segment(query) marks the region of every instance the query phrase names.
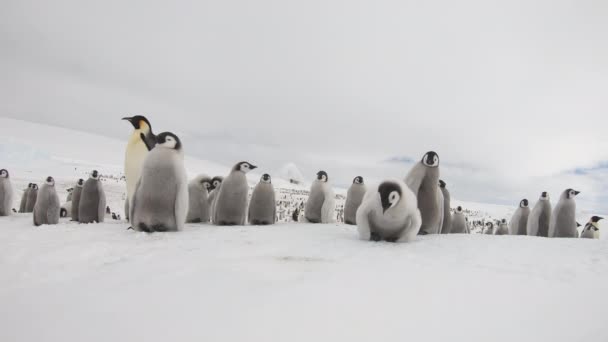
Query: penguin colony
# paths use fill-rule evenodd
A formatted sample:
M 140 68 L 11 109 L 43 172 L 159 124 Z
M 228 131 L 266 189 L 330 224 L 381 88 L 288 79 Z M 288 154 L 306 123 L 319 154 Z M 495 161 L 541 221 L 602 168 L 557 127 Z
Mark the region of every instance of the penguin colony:
M 168 131 L 155 135 L 148 119 L 140 115 L 123 118 L 134 127 L 127 144 L 124 167 L 127 190 L 125 213 L 133 229 L 149 233 L 182 230 L 186 223 L 209 223 L 221 226 L 242 225 L 271 225 L 277 221 L 275 191 L 269 174 L 263 174 L 249 198 L 249 186 L 245 175 L 258 167 L 246 161 L 236 163 L 226 177 L 200 175 L 189 182 L 184 165 L 184 153 L 182 143 L 178 136 Z M 445 182 L 440 179 L 439 156 L 435 151 L 429 151 L 412 168 L 403 179 L 386 179 L 376 186 L 367 186 L 361 176 L 355 177 L 348 191 L 344 208 L 344 222 L 349 225 L 356 225 L 360 239 L 371 241 L 404 242 L 413 240 L 417 235 L 438 234 L 470 234 L 468 219 L 459 205 L 452 215 L 450 204 L 450 193 Z M 60 217 L 81 223 L 103 223 L 106 215 L 120 219 L 107 205 L 100 173 L 95 169 L 86 181 L 80 179 L 69 189 L 65 204 L 61 204 L 56 191 L 53 177 L 47 177 L 40 188 L 33 182 L 23 191 L 18 209 L 11 209 L 14 194 L 8 169 L 0 169 L 0 216 L 10 216 L 13 212 L 32 213 L 34 226 L 58 224 Z M 483 235 L 523 235 L 543 237 L 579 237 L 575 215 L 577 190 L 567 188 L 561 194 L 558 202 L 553 209 L 548 192 L 543 192 L 531 211 L 527 199 L 523 199 L 509 221 L 486 222 Z M 322 170 L 317 173 L 304 208 L 303 221 L 311 223 L 334 223 L 335 197 L 327 172 Z M 583 228 L 579 238 L 599 239 L 599 216 L 593 216 Z

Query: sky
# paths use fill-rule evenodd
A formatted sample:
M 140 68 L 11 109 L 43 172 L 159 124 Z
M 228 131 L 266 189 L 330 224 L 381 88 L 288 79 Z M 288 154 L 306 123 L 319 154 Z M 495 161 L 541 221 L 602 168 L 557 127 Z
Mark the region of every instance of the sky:
M 0 16 L 0 115 L 95 133 L 126 140 L 131 128 L 119 118 L 139 114 L 148 116 L 156 132 L 171 131 L 181 137 L 188 155 L 228 164 L 245 159 L 271 172 L 292 161 L 311 180 L 319 169 L 327 170 L 334 185 L 346 187 L 359 174 L 372 181 L 403 176 L 429 149 L 440 155 L 442 177 L 456 199 L 518 205 L 521 198 L 537 199 L 541 191 L 549 191 L 556 202 L 561 190 L 572 187 L 582 191 L 578 202 L 590 210 L 608 212 L 608 139 L 605 134 L 608 121 L 608 1 L 412 1 L 408 0 L 340 1 L 333 0 L 283 1 L 174 1 L 4 0 Z

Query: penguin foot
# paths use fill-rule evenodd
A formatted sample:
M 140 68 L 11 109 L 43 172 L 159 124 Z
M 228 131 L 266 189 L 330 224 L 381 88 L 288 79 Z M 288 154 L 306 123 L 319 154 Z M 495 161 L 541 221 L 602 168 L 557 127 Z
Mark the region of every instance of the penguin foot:
M 374 241 L 379 242 L 377 241 L 382 241 L 382 238 L 378 233 L 372 232 L 370 236 L 370 241 Z
M 424 231 L 421 231 L 417 234 L 420 235 L 428 235 L 428 232 Z
M 345 220 L 344 223 L 348 225 L 355 225 L 357 224 L 349 220 Z
M 126 229 L 129 230 L 133 230 L 135 229 L 131 226 L 130 226 Z

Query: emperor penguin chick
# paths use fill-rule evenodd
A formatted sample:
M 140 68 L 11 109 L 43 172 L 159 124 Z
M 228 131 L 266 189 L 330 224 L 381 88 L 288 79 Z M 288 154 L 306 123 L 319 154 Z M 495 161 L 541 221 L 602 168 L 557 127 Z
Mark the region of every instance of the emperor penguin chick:
M 405 178 L 405 182 L 415 194 L 417 198 L 418 207 L 420 211 L 422 219 L 422 223 L 419 234 L 438 234 L 442 232 L 444 211 L 444 201 L 442 192 L 439 186 L 439 158 L 436 152 L 429 151 L 422 157 L 421 161 L 414 165 Z
M 51 225 L 57 224 L 59 222 L 60 210 L 60 201 L 55 188 L 55 182 L 53 177 L 47 177 L 46 181 L 42 186 L 38 194 L 36 202 L 33 211 L 33 222 L 36 227 L 44 224 Z
M 31 189 L 33 185 L 33 183 L 29 183 L 28 186 L 23 192 L 21 199 L 19 208 L 18 213 L 25 213 L 26 211 L 26 205 L 28 196 Z
M 462 206 L 458 206 L 452 217 L 452 221 L 450 233 L 453 234 L 466 234 L 468 225 L 466 218 L 463 212 Z
M 80 200 L 82 192 L 82 189 L 84 185 L 84 181 L 83 179 L 79 179 L 75 185 L 72 194 L 71 209 L 70 213 L 71 215 L 72 221 L 79 221 L 79 208 Z
M 95 169 L 91 174 L 89 178 L 84 184 L 81 191 L 78 207 L 78 223 L 99 223 L 104 222 L 106 206 L 106 198 L 103 186 L 100 180 L 100 173 Z
M 509 229 L 510 235 L 527 235 L 527 231 L 526 233 L 528 219 L 530 212 L 529 203 L 527 199 L 520 200 L 519 206 L 511 218 L 509 225 Z
M 574 238 L 578 237 L 578 233 L 575 213 L 576 215 L 576 206 L 575 197 L 581 192 L 571 189 L 567 189 L 561 193 L 560 199 L 552 212 L 549 228 L 549 237 L 569 237 Z
M 492 222 L 488 222 L 484 225 L 486 225 L 486 230 L 485 228 L 484 234 L 489 235 L 493 235 L 494 233 L 494 223 Z
M 506 219 L 502 219 L 495 231 L 495 234 L 493 235 L 509 235 L 509 230 L 508 225 Z
M 439 180 L 439 186 L 443 196 L 444 201 L 443 208 L 443 223 L 442 225 L 441 234 L 449 234 L 451 230 L 452 217 L 450 207 L 451 209 L 451 197 L 449 192 L 447 188 L 446 189 L 446 184 L 443 180 Z
M 548 193 L 543 191 L 538 201 L 535 205 L 530 214 L 528 218 L 527 227 L 527 235 L 532 236 L 548 237 L 549 226 L 551 215 L 551 205 Z
M 305 219 L 311 223 L 334 223 L 335 197 L 332 187 L 328 182 L 328 174 L 324 171 L 319 171 L 317 174 L 317 178 L 313 181 L 308 199 L 305 205 Z
M 26 202 L 25 212 L 28 213 L 32 213 L 36 202 L 39 189 L 38 185 L 33 183 L 31 188 L 28 192 L 28 196 Z
M 189 206 L 186 223 L 195 223 L 199 222 L 206 223 L 210 221 L 210 207 L 208 199 L 209 195 L 209 190 L 211 187 L 211 178 L 206 175 L 200 175 L 189 183 L 188 187 L 189 199 Z
M 150 233 L 154 232 L 175 231 L 183 230 L 186 221 L 188 210 L 188 181 L 184 163 L 184 155 L 181 140 L 174 134 L 167 131 L 156 136 L 156 146 L 145 158 L 140 179 L 137 185 L 131 204 L 131 222 L 134 229 Z
M 421 226 L 421 215 L 418 208 L 416 196 L 404 182 L 400 180 L 395 179 L 382 182 L 379 186 L 370 188 L 366 193 L 360 207 L 357 212 L 357 226 L 360 239 L 363 240 L 397 242 L 406 242 L 414 240 Z
M 216 176 L 212 178 L 212 179 L 210 191 L 208 199 L 210 207 L 210 211 L 211 221 L 212 223 L 214 219 L 215 207 L 217 196 L 220 190 L 222 181 L 223 181 L 224 177 L 220 176 Z
M 243 161 L 236 164 L 232 169 L 230 173 L 223 181 L 216 199 L 214 218 L 215 225 L 244 225 L 246 221 L 247 211 L 247 206 L 249 187 L 246 177 L 246 173 L 258 167 L 247 162 Z
M 276 208 L 275 191 L 271 181 L 271 178 L 269 174 L 264 174 L 261 178 L 259 183 L 254 188 L 249 206 L 248 222 L 252 225 L 267 225 L 274 224 L 276 220 Z
M 8 216 L 12 214 L 13 189 L 11 184 L 9 172 L 5 169 L 1 169 L 0 172 L 0 216 Z
M 356 214 L 358 209 L 362 202 L 364 196 L 367 190 L 366 186 L 364 183 L 363 177 L 359 176 L 354 178 L 353 182 L 348 191 L 346 201 L 344 207 L 344 223 L 352 225 L 356 225 Z
M 599 229 L 599 221 L 605 218 L 597 216 L 593 216 L 588 223 L 584 227 L 580 237 L 582 238 L 593 239 L 598 239 L 600 238 Z

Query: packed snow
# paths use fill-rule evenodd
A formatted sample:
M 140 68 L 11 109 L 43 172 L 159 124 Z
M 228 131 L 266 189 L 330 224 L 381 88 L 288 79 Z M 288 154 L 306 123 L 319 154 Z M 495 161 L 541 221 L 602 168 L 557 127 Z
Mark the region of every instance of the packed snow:
M 421 236 L 409 244 L 359 241 L 355 227 L 338 224 L 316 225 L 292 222 L 290 213 L 306 201 L 307 188 L 288 179 L 298 170 L 294 165 L 279 171 L 273 179 L 283 211 L 282 222 L 273 226 L 220 227 L 190 223 L 183 232 L 149 234 L 127 230 L 128 222 L 108 219 L 105 223 L 81 225 L 62 217 L 59 225 L 33 227 L 31 213 L 0 218 L 0 341 L 369 341 L 384 340 L 443 341 L 608 341 L 608 329 L 601 323 L 608 314 L 608 241 L 603 233 L 602 240 L 537 238 L 524 236 L 452 235 Z M 17 203 L 28 182 L 41 182 L 48 174 L 55 177 L 61 201 L 78 177 L 85 178 L 93 168 L 104 174 L 104 186 L 111 209 L 121 214 L 126 193 L 122 174 L 123 142 L 85 133 L 0 118 L 0 167 L 10 169 Z M 470 221 L 508 218 L 515 208 L 453 200 L 452 206 L 463 205 Z M 230 167 L 187 157 L 186 166 L 192 178 L 199 173 L 226 175 Z M 247 177 L 252 187 L 259 180 L 259 173 Z M 579 221 L 584 224 L 590 217 L 581 212 Z M 69 143 L 75 135 L 84 143 Z M 41 137 L 54 136 L 53 142 Z

